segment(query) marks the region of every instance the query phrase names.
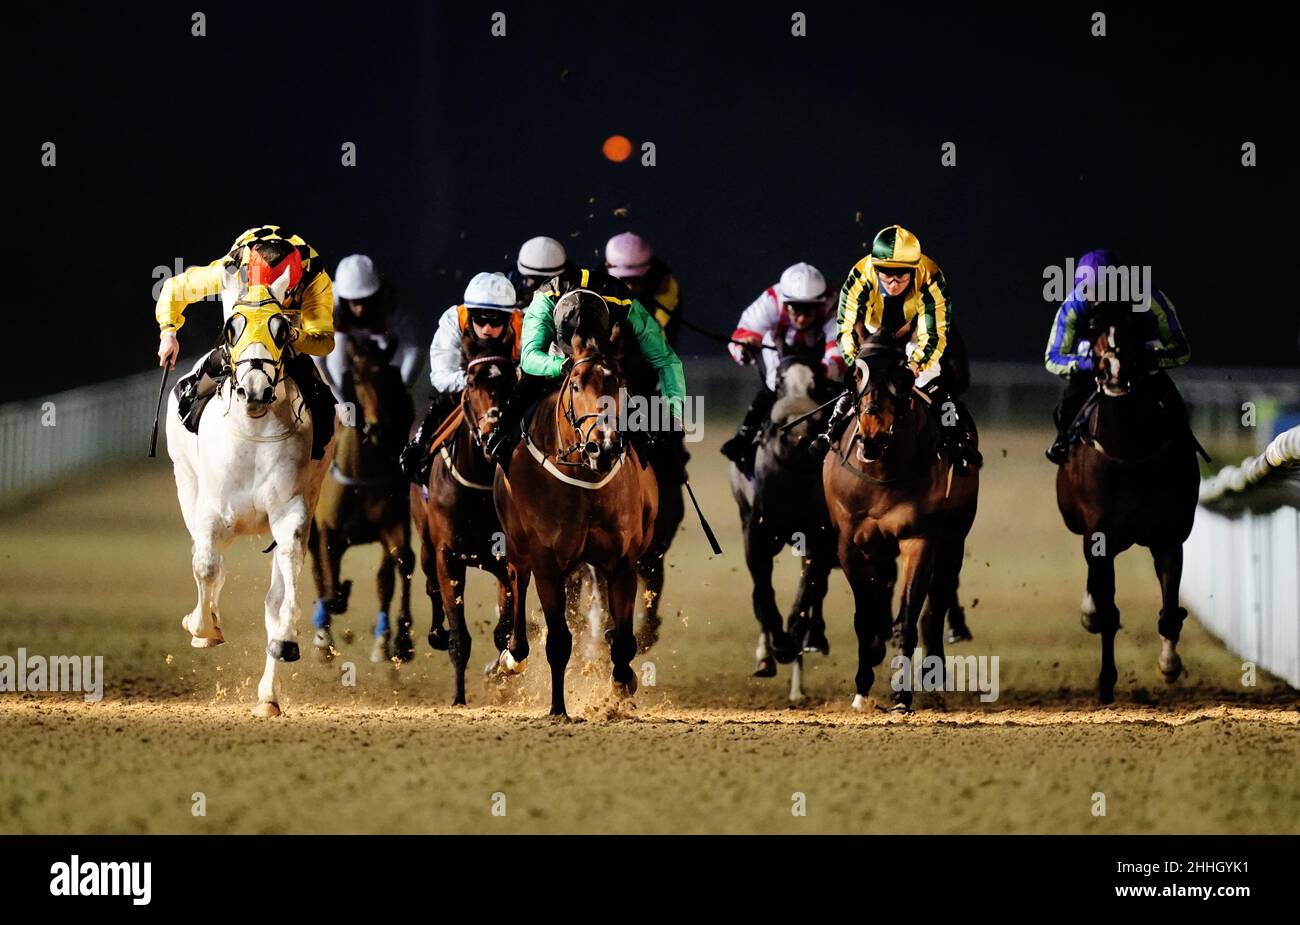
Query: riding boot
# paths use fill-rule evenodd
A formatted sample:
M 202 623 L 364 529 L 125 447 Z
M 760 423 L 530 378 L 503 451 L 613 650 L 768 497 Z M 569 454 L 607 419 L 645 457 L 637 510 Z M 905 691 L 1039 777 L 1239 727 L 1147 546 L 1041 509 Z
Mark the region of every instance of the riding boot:
M 735 434 L 722 445 L 720 452 L 734 463 L 748 477 L 752 478 L 758 438 L 775 402 L 775 392 L 764 387 L 753 399 L 744 416 Z
M 177 399 L 178 414 L 187 429 L 197 434 L 202 411 L 215 393 L 226 374 L 224 356 L 220 348 L 213 348 L 196 369 L 179 380 L 174 388 Z
M 1054 418 L 1057 429 L 1056 438 L 1044 455 L 1054 464 L 1061 465 L 1068 459 L 1070 445 L 1075 441 L 1074 423 L 1091 390 L 1090 383 L 1086 376 L 1075 375 L 1070 380 L 1054 413 Z
M 322 460 L 326 448 L 333 436 L 335 425 L 335 395 L 321 377 L 315 365 L 308 354 L 296 353 L 287 359 L 284 365 L 285 372 L 298 388 L 312 417 L 312 438 L 311 459 Z
M 833 444 L 839 440 L 850 421 L 855 403 L 853 394 L 846 389 L 841 395 L 834 407 L 823 432 L 819 434 L 809 443 L 808 451 L 814 459 L 823 459 Z
M 523 417 L 528 409 L 550 391 L 559 386 L 561 380 L 525 374 L 521 377 L 502 408 L 500 416 L 485 446 L 487 452 L 508 476 L 510 463 L 513 451 L 522 433 Z
M 444 393 L 435 393 L 421 422 L 414 435 L 402 450 L 399 456 L 399 467 L 411 482 L 417 486 L 427 484 L 430 467 L 429 448 L 436 431 L 448 414 L 448 396 Z
M 967 414 L 943 385 L 937 382 L 927 390 L 938 418 L 942 443 L 950 458 L 958 470 L 964 470 L 969 466 L 980 467 L 983 461 L 982 455 L 974 444 L 974 437 L 966 423 Z

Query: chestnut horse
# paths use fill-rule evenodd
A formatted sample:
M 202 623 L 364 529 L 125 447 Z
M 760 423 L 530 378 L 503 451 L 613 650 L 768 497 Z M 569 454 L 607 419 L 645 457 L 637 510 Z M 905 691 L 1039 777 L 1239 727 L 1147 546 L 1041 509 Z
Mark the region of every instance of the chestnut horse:
M 822 472 L 828 511 L 837 534 L 839 560 L 853 591 L 859 662 L 852 708 L 864 710 L 874 679 L 874 668 L 884 660 L 886 639 L 891 636 L 909 671 L 918 639 L 918 618 L 927 659 L 934 655 L 943 665 L 945 619 L 958 612 L 957 587 L 967 536 L 975 518 L 979 483 L 978 468 L 956 469 L 946 455 L 927 395 L 914 388 L 899 336 L 882 333 L 865 338 L 851 371 L 855 397 L 854 420 L 825 459 Z M 900 552 L 902 556 L 902 599 L 897 617 L 891 615 Z M 913 700 L 909 682 L 892 695 L 897 707 L 910 709 Z
M 347 611 L 352 581 L 340 581 L 341 562 L 347 548 L 378 541 L 383 551 L 377 578 L 378 609 L 370 657 L 372 661 L 410 660 L 415 656 L 410 636 L 410 581 L 414 566 L 410 525 L 410 511 L 403 476 L 397 466 L 397 456 L 414 415 L 413 404 L 397 369 L 391 365 L 393 349 L 349 338 L 345 343 L 349 376 L 345 398 L 354 405 L 339 431 L 334 458 L 314 512 L 308 541 L 318 597 L 313 620 L 315 627 L 314 646 L 322 660 L 331 660 L 336 653 L 331 626 L 333 616 Z M 395 635 L 389 624 L 389 611 L 399 577 L 402 584 Z
M 1115 604 L 1114 557 L 1135 544 L 1149 548 L 1161 588 L 1162 604 L 1157 625 L 1163 644 L 1157 667 L 1167 683 L 1176 681 L 1184 669 L 1176 647 L 1187 611 L 1178 605 L 1184 542 L 1190 533 L 1198 500 L 1199 474 L 1194 445 L 1184 422 L 1175 420 L 1163 407 L 1147 373 L 1147 349 L 1130 305 L 1094 306 L 1089 321 L 1098 391 L 1080 414 L 1085 420 L 1083 438 L 1072 445 L 1069 457 L 1057 472 L 1057 503 L 1068 530 L 1083 537 L 1083 550 L 1088 572 L 1081 608 L 1084 629 L 1101 637 L 1102 649 L 1097 698 L 1104 704 L 1113 702 L 1117 671 L 1114 659 L 1114 640 L 1121 616 Z
M 614 692 L 629 698 L 638 688 L 630 663 L 637 650 L 633 624 L 638 575 L 636 566 L 652 542 L 658 502 L 655 474 L 643 466 L 634 448 L 618 430 L 623 376 L 616 356 L 622 327 L 615 325 L 608 339 L 576 332 L 570 342 L 572 361 L 558 389 L 540 400 L 525 423 L 523 440 L 514 448 L 508 477 L 498 469 L 493 496 L 506 536 L 515 607 L 513 631 L 500 657 L 503 670 L 522 664 L 528 653 L 525 598 L 529 579 L 535 579 L 547 626 L 546 651 L 552 679 L 551 716 L 567 716 L 563 678 L 572 650 L 572 634 L 566 618 L 566 578 L 576 566 L 591 565 L 607 589 L 613 626 L 608 635 Z
M 446 649 L 455 674 L 454 705 L 466 704 L 465 674 L 473 641 L 465 623 L 464 604 L 466 570 L 470 564 L 491 574 L 498 582 L 498 622 L 495 635 L 501 649 L 514 623 L 513 599 L 504 539 L 491 496 L 495 465 L 484 449 L 518 377 L 513 356 L 513 336 L 508 334 L 505 340 L 481 341 L 466 335 L 462 341 L 467 380 L 459 406 L 444 426 L 451 432 L 434 441 L 431 451 L 434 455 L 427 485 L 411 487 L 411 503 L 421 544 L 421 562 L 434 612 L 428 640 L 433 649 Z

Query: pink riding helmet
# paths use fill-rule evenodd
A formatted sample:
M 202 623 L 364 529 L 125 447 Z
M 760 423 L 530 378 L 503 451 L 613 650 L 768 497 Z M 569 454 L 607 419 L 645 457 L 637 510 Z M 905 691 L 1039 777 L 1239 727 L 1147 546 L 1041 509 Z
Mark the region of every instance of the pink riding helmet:
M 613 276 L 620 279 L 633 279 L 642 277 L 647 273 L 654 254 L 652 247 L 644 238 L 632 232 L 625 232 L 612 238 L 607 242 L 605 250 L 605 260 L 607 271 Z

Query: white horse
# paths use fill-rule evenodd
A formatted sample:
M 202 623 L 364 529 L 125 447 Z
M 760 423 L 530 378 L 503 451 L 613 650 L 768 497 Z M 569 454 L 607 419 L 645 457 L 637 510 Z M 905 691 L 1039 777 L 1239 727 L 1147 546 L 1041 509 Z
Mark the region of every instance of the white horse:
M 299 581 L 308 534 L 321 483 L 331 461 L 333 440 L 321 460 L 311 460 L 311 417 L 298 392 L 283 375 L 283 353 L 291 333 L 290 323 L 280 308 L 288 281 L 287 272 L 269 287 L 253 286 L 240 302 L 227 298 L 226 340 L 234 373 L 226 378 L 202 414 L 197 435 L 186 429 L 178 414 L 174 392 L 168 401 L 167 436 L 182 514 L 193 541 L 192 568 L 199 595 L 196 607 L 181 620 L 196 649 L 224 643 L 217 598 L 224 582 L 224 553 L 237 536 L 270 533 L 274 541 L 270 586 L 264 602 L 268 645 L 254 715 L 265 717 L 280 715 L 280 689 L 276 673 L 277 662 L 298 660 Z

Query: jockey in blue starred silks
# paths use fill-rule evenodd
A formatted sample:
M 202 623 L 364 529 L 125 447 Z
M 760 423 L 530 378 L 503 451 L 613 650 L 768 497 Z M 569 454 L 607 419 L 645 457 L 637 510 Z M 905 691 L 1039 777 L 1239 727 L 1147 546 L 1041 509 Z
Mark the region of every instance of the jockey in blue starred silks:
M 1090 281 L 1097 280 L 1102 270 L 1123 266 L 1112 250 L 1093 250 L 1081 257 L 1077 265 L 1073 290 L 1057 311 L 1045 353 L 1045 368 L 1068 381 L 1055 414 L 1057 437 L 1045 455 L 1054 463 L 1061 464 L 1069 457 L 1069 444 L 1073 441 L 1075 420 L 1087 399 L 1097 389 L 1088 330 Z M 1190 357 L 1190 347 L 1172 302 L 1162 291 L 1149 286 L 1145 304 L 1139 312 L 1149 327 L 1147 341 L 1152 369 L 1150 384 L 1157 389 L 1160 400 L 1178 421 L 1186 420 L 1186 408 L 1175 386 L 1165 371 L 1186 364 Z

